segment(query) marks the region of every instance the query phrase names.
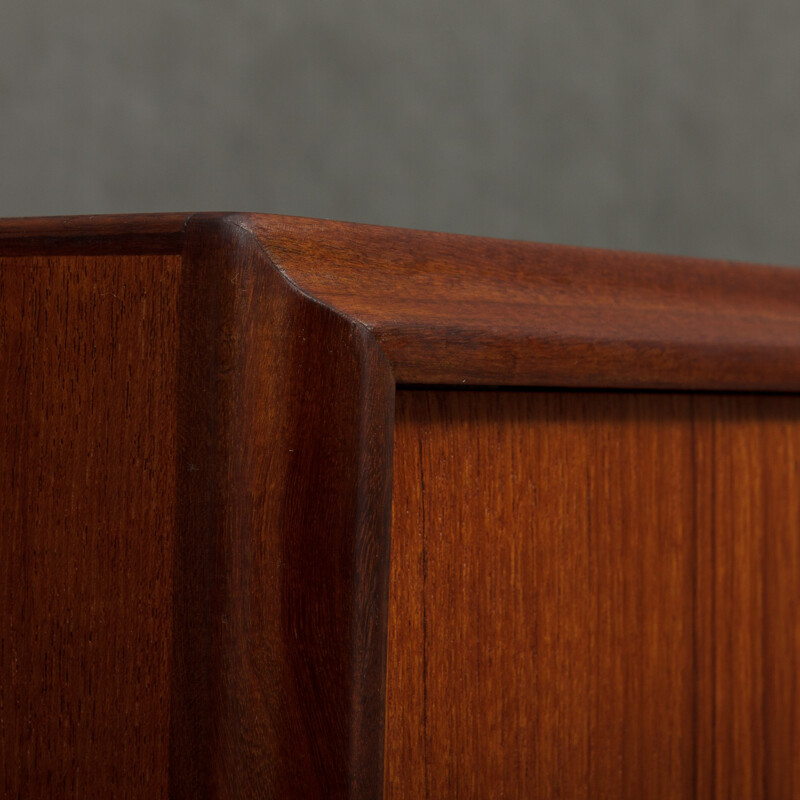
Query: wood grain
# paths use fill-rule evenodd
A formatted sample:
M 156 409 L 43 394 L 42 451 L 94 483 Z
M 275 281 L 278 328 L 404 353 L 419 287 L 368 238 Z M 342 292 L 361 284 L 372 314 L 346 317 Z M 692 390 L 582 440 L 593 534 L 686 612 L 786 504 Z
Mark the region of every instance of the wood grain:
M 402 383 L 800 391 L 800 271 L 464 237 L 264 215 L 179 214 L 0 221 L 0 785 L 9 796 L 380 797 L 384 783 L 384 729 L 388 794 L 788 797 L 798 793 L 800 509 L 796 397 L 769 395 L 400 392 L 389 696 L 385 702 L 389 526 L 395 379 Z
M 377 340 L 399 383 L 422 384 L 565 386 L 588 388 L 654 388 L 765 391 L 800 391 L 800 271 L 786 268 L 500 240 L 272 215 L 203 213 L 25 219 L 0 221 L 0 255 L 59 254 L 180 253 L 189 219 L 239 226 L 258 241 L 263 257 L 308 299 L 328 306 L 342 317 L 365 326 Z
M 258 243 L 239 228 L 205 217 L 188 225 L 180 305 L 181 333 L 178 482 L 179 540 L 176 552 L 175 656 L 170 786 L 172 797 L 226 797 L 379 798 L 383 781 L 384 693 L 394 384 L 388 364 L 368 332 L 294 290 L 264 258 Z
M 387 797 L 793 797 L 800 791 L 797 751 L 800 746 L 800 546 L 800 407 L 794 397 L 588 393 L 399 391 L 397 398 L 387 692 L 386 789 Z
M 167 793 L 172 606 L 172 554 L 175 507 L 175 442 L 178 257 L 134 256 L 100 257 L 0 258 L 0 646 L 0 794 L 4 797 L 165 797 Z
M 368 331 L 300 293 L 266 260 L 258 241 L 217 215 L 14 221 L 0 224 L 0 368 L 4 380 L 0 562 L 0 776 L 8 796 L 232 797 L 379 797 L 382 789 L 389 513 L 394 385 L 389 364 Z
M 229 219 L 254 233 L 274 264 L 305 293 L 370 328 L 390 362 L 398 384 L 463 384 L 786 391 L 800 391 L 800 270 L 499 240 L 267 215 L 243 215 Z

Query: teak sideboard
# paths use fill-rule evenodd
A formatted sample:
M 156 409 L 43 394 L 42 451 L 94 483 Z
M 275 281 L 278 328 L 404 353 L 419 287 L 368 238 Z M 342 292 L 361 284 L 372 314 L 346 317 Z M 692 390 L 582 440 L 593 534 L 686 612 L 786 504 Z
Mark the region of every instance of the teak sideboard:
M 237 798 L 793 798 L 800 789 L 800 270 L 505 241 L 267 215 L 199 214 L 10 220 L 0 223 L 0 788 L 2 797 Z

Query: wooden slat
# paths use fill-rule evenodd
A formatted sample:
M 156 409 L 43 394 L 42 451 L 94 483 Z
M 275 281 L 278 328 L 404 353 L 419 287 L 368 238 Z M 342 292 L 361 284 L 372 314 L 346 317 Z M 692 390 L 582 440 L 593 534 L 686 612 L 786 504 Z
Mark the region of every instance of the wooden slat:
M 400 391 L 397 406 L 388 661 L 386 784 L 387 797 L 497 796 L 514 797 L 792 797 L 800 788 L 796 754 L 800 744 L 800 547 L 800 405 L 791 397 L 580 393 Z

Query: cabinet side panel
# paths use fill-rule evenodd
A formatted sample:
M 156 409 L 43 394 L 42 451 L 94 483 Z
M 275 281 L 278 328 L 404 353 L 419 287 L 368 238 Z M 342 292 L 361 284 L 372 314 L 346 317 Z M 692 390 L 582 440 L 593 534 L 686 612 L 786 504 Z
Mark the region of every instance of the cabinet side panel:
M 793 397 L 610 393 L 402 391 L 397 395 L 387 689 L 386 796 L 621 797 L 792 796 L 797 790 L 799 636 L 800 405 Z
M 0 258 L 0 680 L 0 793 L 5 797 L 165 797 L 168 767 L 172 568 L 175 490 L 177 299 L 179 256 L 63 256 Z

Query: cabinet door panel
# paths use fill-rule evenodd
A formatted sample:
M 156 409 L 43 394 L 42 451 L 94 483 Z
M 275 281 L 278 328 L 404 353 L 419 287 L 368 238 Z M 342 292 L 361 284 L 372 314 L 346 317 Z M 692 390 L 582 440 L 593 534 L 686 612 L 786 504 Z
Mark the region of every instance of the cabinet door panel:
M 789 796 L 800 787 L 796 755 L 800 714 L 796 675 L 800 664 L 800 546 L 800 408 L 794 398 L 775 396 L 553 392 L 399 391 L 397 397 L 388 660 L 386 788 L 389 796 L 622 797 L 716 796 Z

